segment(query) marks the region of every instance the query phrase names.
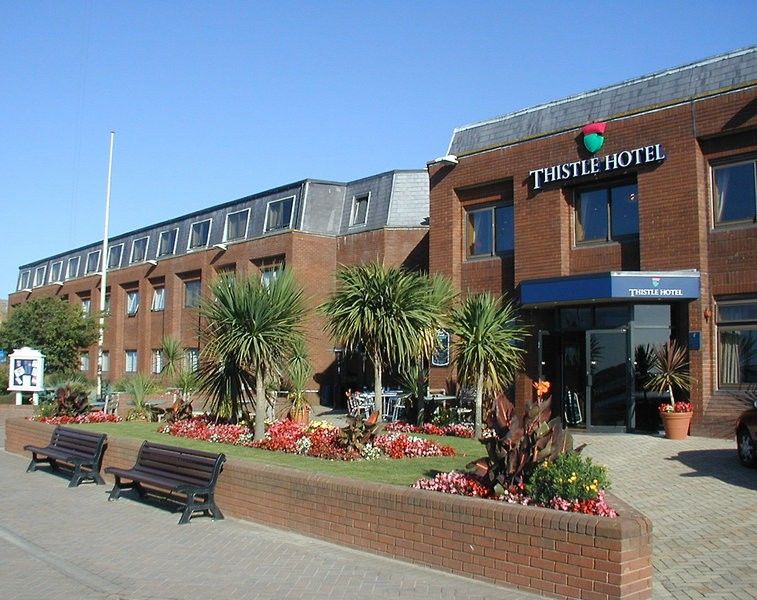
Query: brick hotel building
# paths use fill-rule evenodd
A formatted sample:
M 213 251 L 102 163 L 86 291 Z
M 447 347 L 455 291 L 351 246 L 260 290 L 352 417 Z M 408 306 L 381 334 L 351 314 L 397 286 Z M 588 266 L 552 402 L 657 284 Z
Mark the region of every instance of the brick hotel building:
M 426 170 L 397 170 L 347 183 L 304 180 L 179 217 L 110 238 L 107 260 L 106 321 L 102 377 L 111 383 L 132 372 L 158 373 L 162 370 L 161 340 L 166 336 L 177 338 L 186 347 L 188 363 L 196 364 L 200 351 L 198 302 L 205 286 L 220 273 L 255 274 L 267 280 L 284 268 L 292 270 L 305 291 L 310 310 L 305 332 L 316 372 L 311 388 L 319 390 L 321 403 L 341 402 L 337 383 L 362 384 L 363 366 L 360 360 L 345 357 L 324 332 L 322 318 L 313 310 L 333 290 L 337 266 L 378 260 L 415 269 L 428 267 L 428 176 Z M 101 241 L 21 266 L 17 289 L 9 298 L 11 307 L 34 297 L 56 296 L 81 305 L 84 312 L 97 311 L 100 303 Z M 97 346 L 81 351 L 81 369 L 92 378 L 96 376 Z
M 156 349 L 165 334 L 180 338 L 194 361 L 198 353 L 196 303 L 203 286 L 220 271 L 271 277 L 284 266 L 295 271 L 314 307 L 333 289 L 336 266 L 377 259 L 446 274 L 462 293 L 486 290 L 506 294 L 521 303 L 533 333 L 528 343 L 526 369 L 514 387 L 517 401 L 531 394 L 531 381 L 541 377 L 552 381 L 561 412 L 572 427 L 626 431 L 654 428 L 658 398 L 641 387 L 638 348 L 675 338 L 688 347 L 693 377 L 694 433 L 727 436 L 757 383 L 757 46 L 455 129 L 447 155 L 428 164 L 428 171 L 396 171 L 346 184 L 306 180 L 117 236 L 110 241 L 108 256 L 110 314 L 106 326 L 104 375 L 111 381 L 136 370 L 159 372 L 161 358 Z M 18 291 L 9 297 L 10 306 L 44 295 L 64 297 L 88 310 L 99 305 L 100 242 L 20 266 Z M 360 385 L 364 366 L 359 359 L 346 360 L 324 333 L 316 314 L 306 325 L 322 403 L 340 400 L 339 386 Z M 454 373 L 441 351 L 431 369 L 431 386 L 456 387 Z M 82 352 L 82 368 L 94 377 L 96 348 Z
M 736 417 L 757 385 L 757 46 L 459 128 L 453 134 L 447 155 L 430 163 L 430 271 L 447 275 L 463 293 L 487 290 L 506 294 L 521 304 L 533 334 L 529 341 L 526 372 L 516 383 L 515 395 L 520 401 L 531 394 L 531 381 L 541 377 L 554 382 L 554 394 L 569 425 L 591 429 L 629 431 L 655 427 L 658 398 L 640 385 L 640 347 L 662 343 L 672 337 L 688 347 L 693 378 L 694 433 L 714 435 L 732 435 Z M 432 368 L 431 385 L 440 385 L 454 376 L 449 367 Z

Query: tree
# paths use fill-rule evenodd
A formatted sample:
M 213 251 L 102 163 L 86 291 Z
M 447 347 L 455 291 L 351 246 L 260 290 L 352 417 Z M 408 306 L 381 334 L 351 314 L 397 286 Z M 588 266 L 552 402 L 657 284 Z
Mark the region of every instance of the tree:
M 38 298 L 14 307 L 8 319 L 0 325 L 0 346 L 9 351 L 26 346 L 40 350 L 45 356 L 46 371 L 49 373 L 77 371 L 79 367 L 79 352 L 96 342 L 98 338 L 98 324 L 95 318 L 84 315 L 80 307 L 57 298 Z
M 451 329 L 456 338 L 453 343 L 454 361 L 458 377 L 462 385 L 476 387 L 474 424 L 476 436 L 481 437 L 483 418 L 483 392 L 496 393 L 502 391 L 513 381 L 516 374 L 522 367 L 524 350 L 520 345 L 527 335 L 527 329 L 518 319 L 517 311 L 512 303 L 506 301 L 502 298 L 495 298 L 491 293 L 482 293 L 469 296 L 464 303 L 453 311 L 450 317 Z
M 201 303 L 201 312 L 207 323 L 201 334 L 204 343 L 200 364 L 200 390 L 206 393 L 212 410 L 226 412 L 234 422 L 251 399 L 251 392 L 254 385 L 255 393 L 251 403 L 255 409 L 254 439 L 261 439 L 265 433 L 266 396 L 265 383 L 279 377 L 282 365 L 286 363 L 297 341 L 302 337 L 301 324 L 305 314 L 303 292 L 290 273 L 286 271 L 266 286 L 255 276 L 240 280 L 228 276 L 217 279 L 210 286 L 210 299 Z
M 374 390 L 377 410 L 382 414 L 382 374 L 384 365 L 393 363 L 404 368 L 414 361 L 429 357 L 436 344 L 436 333 L 446 309 L 453 297 L 452 288 L 448 280 L 440 277 L 432 278 L 397 267 L 386 267 L 378 262 L 341 268 L 337 273 L 337 285 L 335 291 L 320 308 L 327 318 L 326 329 L 333 338 L 342 342 L 347 350 L 354 351 L 362 347 L 372 361 L 374 370 Z

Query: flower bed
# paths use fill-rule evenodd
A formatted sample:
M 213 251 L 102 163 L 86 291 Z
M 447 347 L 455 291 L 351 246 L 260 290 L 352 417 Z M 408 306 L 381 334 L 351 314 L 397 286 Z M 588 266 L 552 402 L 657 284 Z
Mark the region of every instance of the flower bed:
M 92 412 L 76 416 L 34 416 L 29 419 L 44 423 L 58 425 L 90 423 L 122 422 L 122 418 L 113 414 L 107 414 L 101 411 Z
M 445 456 L 453 456 L 455 452 L 454 448 L 433 441 L 395 432 L 377 436 L 372 443 L 367 444 L 360 450 L 339 444 L 339 428 L 327 422 L 313 422 L 307 427 L 290 420 L 279 421 L 271 424 L 262 440 L 255 442 L 248 427 L 243 425 L 215 424 L 210 422 L 204 416 L 191 419 L 163 425 L 158 432 L 176 436 L 213 442 L 240 445 L 334 460 L 374 459 L 384 457 L 396 459 L 414 457 Z
M 386 432 L 399 433 L 418 433 L 441 436 L 448 436 L 464 438 L 474 438 L 474 430 L 473 426 L 458 423 L 441 426 L 431 423 L 425 423 L 420 426 L 398 421 L 389 423 L 385 426 Z
M 693 405 L 688 402 L 680 401 L 673 404 L 667 403 L 661 403 L 658 408 L 660 413 L 668 413 L 672 412 L 679 413 L 688 413 L 693 412 Z

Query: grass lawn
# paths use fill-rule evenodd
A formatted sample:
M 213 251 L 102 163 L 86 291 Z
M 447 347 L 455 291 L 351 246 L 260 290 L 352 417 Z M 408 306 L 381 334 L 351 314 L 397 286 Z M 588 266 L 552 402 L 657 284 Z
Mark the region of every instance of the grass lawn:
M 369 461 L 334 461 L 246 447 L 207 442 L 157 433 L 158 423 L 133 422 L 85 424 L 75 426 L 109 434 L 115 437 L 130 437 L 165 444 L 225 453 L 227 457 L 231 457 L 278 465 L 315 472 L 364 480 L 401 485 L 410 485 L 420 478 L 429 477 L 440 471 L 463 470 L 466 464 L 486 454 L 485 448 L 477 440 L 443 436 L 422 436 L 453 447 L 460 456 L 447 457 L 411 458 L 398 460 L 384 459 Z

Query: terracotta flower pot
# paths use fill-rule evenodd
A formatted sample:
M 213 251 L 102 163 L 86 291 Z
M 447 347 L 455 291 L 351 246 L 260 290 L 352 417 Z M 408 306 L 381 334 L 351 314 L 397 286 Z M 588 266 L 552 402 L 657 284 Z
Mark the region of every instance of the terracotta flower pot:
M 289 415 L 291 420 L 301 425 L 308 425 L 310 420 L 310 413 L 311 411 L 309 407 L 307 407 L 301 410 L 292 410 Z
M 692 416 L 692 412 L 662 412 L 661 415 L 663 422 L 666 438 L 676 440 L 682 440 L 687 438 L 690 424 Z

